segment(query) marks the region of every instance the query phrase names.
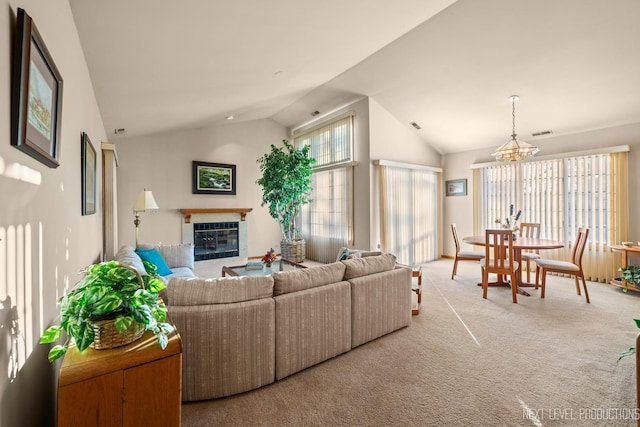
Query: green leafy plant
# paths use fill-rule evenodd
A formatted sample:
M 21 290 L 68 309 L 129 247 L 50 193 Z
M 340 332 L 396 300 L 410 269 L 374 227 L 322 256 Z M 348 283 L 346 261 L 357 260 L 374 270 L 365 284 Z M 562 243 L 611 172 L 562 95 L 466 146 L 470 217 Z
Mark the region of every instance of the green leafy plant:
M 630 347 L 625 351 L 619 353 L 618 361 L 619 361 L 626 356 L 630 355 L 635 354 L 636 350 L 636 346 L 634 345 Z M 637 327 L 640 328 L 640 319 L 634 319 L 634 321 Z
M 636 266 L 628 266 L 626 267 L 622 267 L 618 269 L 622 274 L 622 278 L 626 284 L 623 289 L 623 293 L 628 291 L 628 285 L 633 284 L 635 288 L 640 282 L 640 267 Z
M 116 260 L 92 265 L 83 270 L 85 277 L 77 283 L 71 291 L 60 299 L 60 324 L 52 326 L 45 331 L 40 340 L 41 344 L 53 343 L 61 338 L 64 332 L 66 336 L 65 344 L 53 346 L 47 355 L 50 362 L 62 357 L 68 350 L 72 337 L 81 353 L 94 342 L 95 334 L 92 323 L 101 320 L 114 319 L 115 326 L 119 333 L 123 333 L 135 322 L 143 325 L 157 336 L 159 344 L 163 349 L 167 346 L 169 333 L 173 330 L 172 326 L 165 322 L 167 315 L 167 309 L 158 297 L 158 293 L 167 286 L 159 278 L 154 264 L 143 261 L 147 274 L 142 276 L 133 268 L 119 264 Z
M 298 232 L 295 222 L 302 206 L 310 201 L 312 167 L 315 162 L 309 155 L 310 146 L 306 145 L 300 149 L 296 149 L 289 141 L 283 139 L 283 147 L 277 147 L 272 144 L 270 151 L 257 160 L 263 176 L 255 182 L 262 187 L 262 206 L 267 205 L 271 216 L 280 224 L 284 240 L 289 241 L 295 240 Z

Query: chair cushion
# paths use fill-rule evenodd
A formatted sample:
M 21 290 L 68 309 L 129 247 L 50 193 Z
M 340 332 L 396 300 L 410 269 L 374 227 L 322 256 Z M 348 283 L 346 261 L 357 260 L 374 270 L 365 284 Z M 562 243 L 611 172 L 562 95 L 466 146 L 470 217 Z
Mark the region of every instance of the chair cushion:
M 526 260 L 527 259 L 531 260 L 532 259 L 539 259 L 540 257 L 540 255 L 535 253 L 527 252 L 522 252 L 521 257 Z
M 456 255 L 459 257 L 474 258 L 481 259 L 485 257 L 485 252 L 483 251 L 461 251 Z
M 564 261 L 553 260 L 549 259 L 537 259 L 536 262 L 537 265 L 542 268 L 552 269 L 556 271 L 579 272 L 580 268 L 576 265 L 572 263 Z

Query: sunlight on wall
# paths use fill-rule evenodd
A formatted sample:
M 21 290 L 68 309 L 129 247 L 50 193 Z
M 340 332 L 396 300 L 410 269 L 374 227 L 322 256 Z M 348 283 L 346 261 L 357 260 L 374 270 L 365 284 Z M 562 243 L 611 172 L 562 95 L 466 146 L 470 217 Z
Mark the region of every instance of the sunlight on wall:
M 40 327 L 36 330 L 33 308 L 34 303 L 32 271 L 33 267 L 32 250 L 32 228 L 30 224 L 13 226 L 0 227 L 0 273 L 0 291 L 0 342 L 4 345 L 0 354 L 0 363 L 6 366 L 8 378 L 13 381 L 33 350 L 35 341 L 43 330 L 42 296 L 43 292 L 41 279 L 38 288 L 40 304 L 39 305 L 38 322 Z M 38 253 L 41 261 L 42 247 L 42 224 L 38 229 Z M 42 265 L 38 263 L 38 278 L 42 277 Z
M 40 172 L 18 163 L 13 163 L 6 165 L 4 159 L 0 156 L 0 174 L 13 179 L 26 182 L 37 185 L 40 185 L 42 181 L 42 176 Z

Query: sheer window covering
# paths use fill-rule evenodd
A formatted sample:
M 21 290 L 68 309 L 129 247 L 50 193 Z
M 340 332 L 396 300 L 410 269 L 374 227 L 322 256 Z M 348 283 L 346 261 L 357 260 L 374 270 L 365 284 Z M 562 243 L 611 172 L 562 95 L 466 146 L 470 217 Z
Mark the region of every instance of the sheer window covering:
M 380 221 L 381 247 L 383 251 L 395 254 L 399 263 L 414 265 L 438 259 L 438 203 L 439 173 L 433 171 L 380 165 L 379 170 L 380 204 Z
M 353 114 L 349 113 L 331 122 L 318 126 L 299 136 L 294 136 L 295 146 L 310 145 L 310 155 L 316 159 L 312 181 L 312 189 L 311 202 L 303 207 L 301 214 L 301 234 L 305 241 L 307 258 L 326 263 L 334 261 L 341 247 L 352 246 L 353 242 L 353 168 L 352 164 L 353 138 Z
M 628 233 L 628 203 L 627 152 L 616 152 L 512 164 L 488 166 L 474 171 L 474 177 L 479 179 L 479 196 L 476 200 L 479 214 L 474 220 L 475 234 L 481 233 L 484 228 L 495 227 L 494 220 L 505 216 L 511 203 L 522 210 L 522 220 L 528 222 L 539 222 L 541 226 L 541 237 L 565 242 L 565 249 L 546 251 L 540 255 L 546 258 L 569 260 L 578 227 L 585 226 L 590 229 L 589 240 L 583 258 L 584 275 L 591 280 L 607 282 L 616 276 L 620 260 L 618 255 L 610 251 L 609 246 L 625 239 Z

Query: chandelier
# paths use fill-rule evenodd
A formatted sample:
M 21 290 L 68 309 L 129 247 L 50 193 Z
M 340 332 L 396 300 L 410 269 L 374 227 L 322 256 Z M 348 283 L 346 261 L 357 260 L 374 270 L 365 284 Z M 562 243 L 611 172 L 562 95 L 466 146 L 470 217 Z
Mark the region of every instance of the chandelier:
M 516 140 L 515 125 L 515 102 L 520 98 L 516 95 L 512 95 L 509 99 L 512 104 L 512 121 L 513 125 L 511 139 L 500 147 L 494 152 L 491 155 L 495 157 L 497 161 L 518 161 L 534 155 L 539 151 L 539 148 L 525 142 Z

